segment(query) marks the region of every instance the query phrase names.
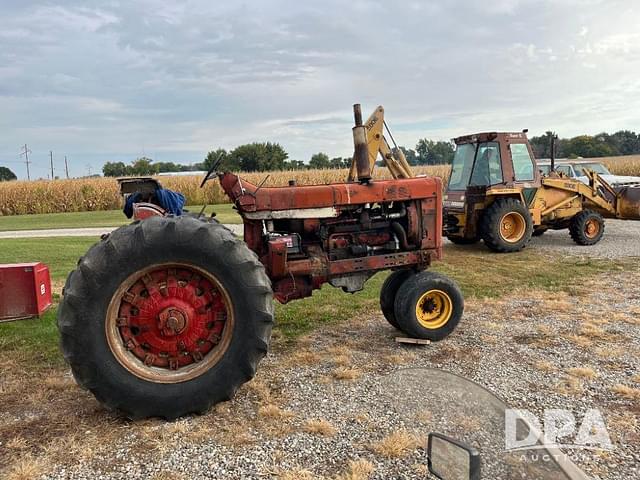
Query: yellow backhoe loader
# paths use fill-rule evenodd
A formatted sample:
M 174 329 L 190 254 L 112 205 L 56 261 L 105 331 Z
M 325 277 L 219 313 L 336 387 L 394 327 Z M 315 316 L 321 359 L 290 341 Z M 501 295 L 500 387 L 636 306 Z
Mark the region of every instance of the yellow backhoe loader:
M 604 233 L 604 218 L 640 220 L 640 184 L 613 188 L 595 172 L 588 172 L 588 185 L 553 171 L 544 177 L 538 167 L 525 131 L 519 132 L 488 132 L 454 138 L 457 146 L 451 173 L 444 197 L 443 224 L 444 235 L 455 244 L 472 244 L 482 240 L 489 249 L 498 252 L 514 252 L 523 249 L 533 236 L 541 235 L 548 230 L 568 229 L 573 240 L 580 245 L 592 245 L 600 241 Z M 364 125 L 368 150 L 369 165 L 364 164 L 365 155 L 354 155 L 348 181 L 359 180 L 357 172 L 368 181 L 379 154 L 394 178 L 410 178 L 414 175 L 403 153 L 397 146 L 384 120 L 384 109 L 379 105 Z M 385 128 L 395 148 L 392 149 L 384 133 Z M 363 134 L 354 128 L 354 136 Z

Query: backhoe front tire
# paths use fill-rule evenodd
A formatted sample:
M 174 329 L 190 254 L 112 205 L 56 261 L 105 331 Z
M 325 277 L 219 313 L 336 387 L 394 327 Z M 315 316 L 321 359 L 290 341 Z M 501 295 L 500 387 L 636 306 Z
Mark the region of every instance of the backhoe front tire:
M 605 225 L 603 217 L 598 213 L 591 210 L 583 210 L 572 218 L 569 228 L 570 236 L 578 245 L 589 246 L 597 243 L 603 238 Z
M 92 247 L 78 263 L 78 268 L 68 276 L 58 314 L 62 351 L 78 382 L 93 393 L 100 402 L 132 419 L 155 417 L 173 419 L 191 413 L 205 413 L 213 404 L 232 398 L 239 386 L 254 377 L 259 362 L 267 352 L 273 320 L 272 292 L 270 282 L 258 257 L 223 225 L 186 217 L 152 217 L 120 228 Z
M 480 228 L 481 236 L 486 246 L 493 251 L 501 253 L 508 253 L 520 251 L 530 242 L 533 231 L 533 222 L 529 210 L 520 200 L 513 198 L 498 198 L 486 210 L 480 221 Z
M 394 308 L 396 295 L 399 289 L 406 279 L 415 273 L 414 271 L 407 269 L 394 271 L 387 277 L 380 290 L 380 302 L 381 310 L 386 320 L 396 329 L 400 329 L 397 321 L 395 317 L 395 312 Z
M 461 319 L 464 309 L 464 300 L 461 290 L 454 281 L 443 275 L 434 272 L 424 271 L 407 278 L 398 291 L 395 300 L 395 317 L 400 329 L 412 338 L 425 339 L 433 341 L 438 341 L 443 339 L 453 332 Z

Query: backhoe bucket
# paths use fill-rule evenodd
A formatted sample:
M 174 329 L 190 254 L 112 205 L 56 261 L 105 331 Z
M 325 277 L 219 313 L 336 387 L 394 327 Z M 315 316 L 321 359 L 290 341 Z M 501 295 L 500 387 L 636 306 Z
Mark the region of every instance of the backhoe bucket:
M 617 217 L 621 219 L 634 220 L 640 220 L 640 185 L 634 185 L 632 186 L 627 186 L 616 189 L 617 197 Z

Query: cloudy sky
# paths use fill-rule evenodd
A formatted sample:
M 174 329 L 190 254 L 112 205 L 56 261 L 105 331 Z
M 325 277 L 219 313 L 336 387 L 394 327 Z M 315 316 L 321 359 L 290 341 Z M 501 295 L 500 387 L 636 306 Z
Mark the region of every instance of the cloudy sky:
M 157 1 L 53 1 L 2 0 L 0 20 L 0 162 L 24 177 L 26 173 L 18 153 L 25 142 L 32 151 L 33 177 L 47 177 L 49 150 L 53 150 L 57 174 L 62 173 L 62 157 L 68 155 L 72 176 L 98 172 L 105 160 L 129 161 L 144 154 L 158 161 L 199 162 L 208 150 L 253 141 L 273 141 L 281 143 L 293 158 L 307 161 L 318 150 L 337 157 L 351 155 L 352 103 L 361 102 L 366 113 L 382 103 L 397 142 L 411 147 L 421 137 L 444 139 L 473 131 L 529 128 L 532 135 L 553 129 L 563 136 L 621 129 L 640 130 L 640 4 L 635 0 L 548 0 L 332 1 Z

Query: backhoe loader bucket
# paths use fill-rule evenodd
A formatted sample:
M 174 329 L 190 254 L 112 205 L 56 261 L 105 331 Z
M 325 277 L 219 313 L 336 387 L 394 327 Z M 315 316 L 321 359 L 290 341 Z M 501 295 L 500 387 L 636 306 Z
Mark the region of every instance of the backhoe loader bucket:
M 636 220 L 640 220 L 640 185 L 634 185 L 632 186 L 626 186 L 616 189 L 617 197 L 617 215 L 619 219 Z

